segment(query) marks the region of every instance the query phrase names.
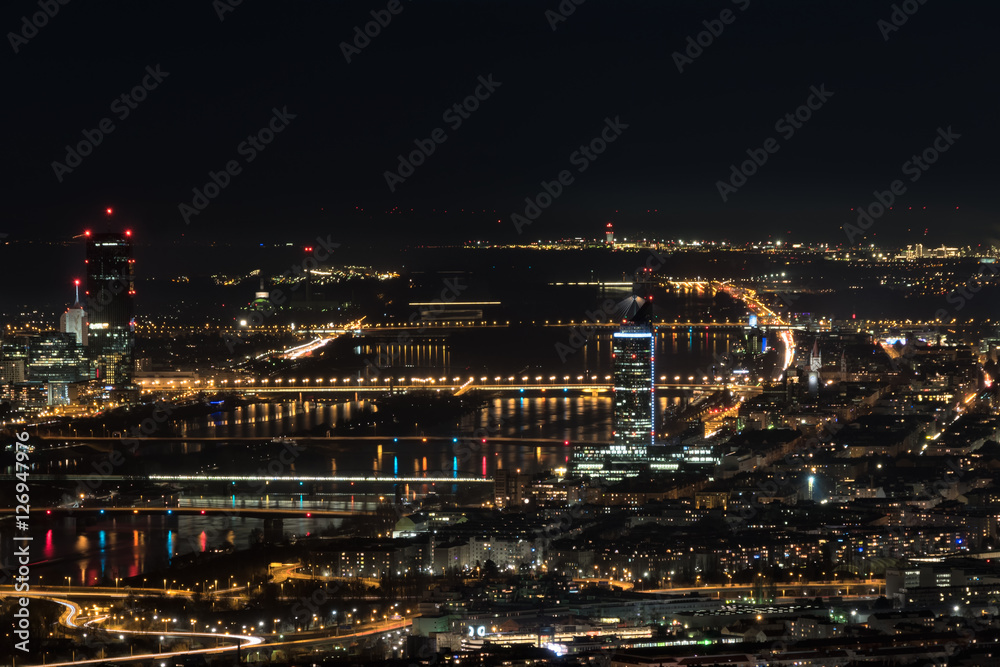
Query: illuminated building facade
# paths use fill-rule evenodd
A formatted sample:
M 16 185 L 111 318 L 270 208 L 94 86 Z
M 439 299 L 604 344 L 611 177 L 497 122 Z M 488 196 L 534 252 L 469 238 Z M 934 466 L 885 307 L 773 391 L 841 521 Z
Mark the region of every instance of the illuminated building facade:
M 60 332 L 69 333 L 73 335 L 78 345 L 83 346 L 87 345 L 88 339 L 88 331 L 86 313 L 82 306 L 77 303 L 60 316 Z
M 612 345 L 614 364 L 613 369 L 614 391 L 614 452 L 629 459 L 636 456 L 646 457 L 646 448 L 653 444 L 654 379 L 654 335 L 650 328 L 642 325 L 627 325 L 613 335 Z
M 86 312 L 79 298 L 79 289 L 80 281 L 75 279 L 76 296 L 74 304 L 60 317 L 60 332 L 73 334 L 76 340 L 77 345 L 82 346 L 86 346 L 88 342 L 88 329 Z
M 77 344 L 75 334 L 62 332 L 44 334 L 32 340 L 29 349 L 29 359 L 27 367 L 27 381 L 44 384 L 47 390 L 48 405 L 67 405 L 71 403 L 70 386 L 78 382 L 89 380 L 89 363 L 85 356 L 83 347 Z
M 660 466 L 652 458 L 650 448 L 654 442 L 654 361 L 655 337 L 651 327 L 646 324 L 625 324 L 612 336 L 614 396 L 613 431 L 614 443 L 609 445 L 583 444 L 575 450 L 573 467 L 576 474 L 615 480 Z
M 134 316 L 134 260 L 132 256 L 131 231 L 120 233 L 87 233 L 87 284 L 88 350 L 95 368 L 95 376 L 99 384 L 107 389 L 112 398 L 128 399 L 134 396 L 133 376 Z
M 0 344 L 0 359 L 2 363 L 0 367 L 0 375 L 4 384 L 21 383 L 25 381 L 26 366 L 28 362 L 31 337 L 24 335 L 5 336 Z

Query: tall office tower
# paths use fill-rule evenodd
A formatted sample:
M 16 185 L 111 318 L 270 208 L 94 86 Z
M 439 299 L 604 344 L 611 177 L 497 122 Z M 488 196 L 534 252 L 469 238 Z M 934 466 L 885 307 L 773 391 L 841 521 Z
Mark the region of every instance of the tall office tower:
M 653 444 L 654 387 L 654 335 L 650 327 L 644 325 L 626 324 L 612 337 L 614 396 L 614 443 L 613 454 L 625 460 L 645 460 L 648 447 Z
M 655 334 L 649 319 L 652 301 L 633 295 L 618 305 L 623 312 L 621 328 L 612 335 L 613 371 L 614 390 L 613 443 L 582 443 L 575 445 L 572 466 L 573 474 L 616 481 L 648 471 L 676 470 L 677 465 L 668 461 L 663 454 L 655 454 L 650 448 L 654 443 L 655 405 L 654 384 L 654 366 Z
M 132 380 L 133 372 L 134 318 L 134 260 L 132 256 L 131 231 L 120 233 L 93 233 L 85 232 L 87 239 L 87 282 L 88 348 L 98 383 L 108 391 L 113 399 L 130 400 L 136 395 Z
M 610 246 L 614 246 L 614 239 L 613 224 L 609 221 L 606 226 L 606 233 L 605 231 L 606 239 L 606 245 Z
M 75 303 L 60 317 L 60 332 L 74 334 L 77 346 L 87 346 L 88 340 L 87 317 L 83 305 L 80 301 L 79 296 L 79 289 L 80 281 L 75 279 L 76 293 Z

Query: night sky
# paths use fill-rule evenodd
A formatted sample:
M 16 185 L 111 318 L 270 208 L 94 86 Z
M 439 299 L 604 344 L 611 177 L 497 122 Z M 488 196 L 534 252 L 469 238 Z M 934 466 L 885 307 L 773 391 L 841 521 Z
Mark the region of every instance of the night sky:
M 896 178 L 907 184 L 895 207 L 873 225 L 868 238 L 891 243 L 977 243 L 996 239 L 997 123 L 995 12 L 990 2 L 904 2 L 914 13 L 895 30 L 892 2 L 766 2 L 755 0 L 696 2 L 561 2 L 572 14 L 556 21 L 560 2 L 402 1 L 393 15 L 385 2 L 173 2 L 68 2 L 25 42 L 21 17 L 40 11 L 37 2 L 15 0 L 3 6 L 5 92 L 5 232 L 13 239 L 65 239 L 103 224 L 101 211 L 113 205 L 119 226 L 132 227 L 140 244 L 298 242 L 328 234 L 345 243 L 434 243 L 481 239 L 495 241 L 599 235 L 604 221 L 614 220 L 621 236 L 644 234 L 663 238 L 774 239 L 847 243 L 841 225 L 856 219 L 850 208 L 868 204 Z M 510 217 L 565 169 L 574 179 L 520 236 Z M 716 183 L 773 137 L 779 149 L 724 203 Z M 447 139 L 391 192 L 384 174 L 439 127 Z M 903 172 L 903 164 L 949 127 L 960 136 L 915 183 Z M 187 224 L 179 208 L 233 159 L 241 171 Z M 78 144 L 107 117 L 115 127 L 71 172 L 55 173 L 53 162 L 66 163 L 66 146 Z M 570 156 L 601 133 L 609 117 L 628 126 L 581 172 Z M 270 122 L 276 109 L 295 116 L 250 163 L 239 145 Z M 499 84 L 457 128 L 442 115 L 491 76 Z M 790 137 L 774 125 L 809 99 L 812 86 L 833 92 Z M 372 10 L 392 18 L 348 63 L 341 43 L 353 43 L 356 28 L 373 21 Z M 168 73 L 132 110 L 115 100 L 149 78 L 146 67 Z M 710 41 L 705 22 L 721 32 L 679 71 L 674 53 L 686 51 L 689 37 Z

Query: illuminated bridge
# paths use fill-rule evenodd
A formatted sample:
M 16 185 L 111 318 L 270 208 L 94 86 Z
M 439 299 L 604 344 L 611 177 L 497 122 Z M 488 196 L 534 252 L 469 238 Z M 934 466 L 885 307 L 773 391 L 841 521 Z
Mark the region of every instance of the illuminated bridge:
M 157 474 L 155 475 L 102 475 L 100 479 L 121 482 L 147 481 L 157 483 L 202 482 L 248 483 L 305 483 L 395 484 L 399 483 L 410 484 L 434 483 L 455 484 L 471 484 L 494 483 L 491 477 L 449 476 L 441 475 L 431 476 L 330 475 L 326 476 L 302 476 L 282 475 L 278 476 L 258 475 L 201 475 L 193 474 L 167 475 Z M 90 481 L 95 477 L 91 474 L 74 474 L 58 475 L 32 474 L 30 479 L 38 481 Z M 0 479 L 11 480 L 16 478 L 11 474 L 0 475 Z M 0 508 L 0 513 L 14 512 L 13 508 Z
M 356 509 L 304 509 L 286 508 L 246 507 L 235 506 L 225 507 L 161 506 L 120 507 L 107 507 L 97 506 L 32 508 L 30 513 L 40 520 L 44 517 L 106 516 L 111 517 L 134 516 L 153 516 L 174 517 L 182 515 L 215 516 L 236 516 L 266 518 L 337 518 L 363 514 L 373 514 L 372 510 Z M 0 509 L 0 516 L 10 515 L 14 510 L 10 508 Z
M 123 437 L 111 436 L 46 435 L 37 437 L 34 441 L 39 442 L 70 443 L 104 443 L 115 444 L 125 441 L 131 443 L 136 440 L 153 443 L 172 442 L 270 443 L 306 446 L 318 446 L 342 442 L 375 441 L 385 444 L 390 438 L 394 443 L 399 442 L 423 443 L 435 442 L 456 444 L 462 442 L 480 441 L 480 438 L 439 436 L 387 436 L 365 435 L 309 436 L 289 438 L 279 438 L 267 436 L 205 436 L 201 435 L 163 436 L 143 435 L 137 438 L 129 438 L 127 434 Z M 488 441 L 530 447 L 560 445 L 565 445 L 571 442 L 564 439 L 554 438 L 490 436 Z M 32 474 L 32 479 L 75 479 L 74 475 L 58 475 Z M 0 479 L 16 479 L 12 473 L 0 474 Z M 362 479 L 373 480 L 382 476 L 368 475 Z M 609 441 L 588 441 L 588 443 L 613 444 Z M 357 481 L 357 477 L 346 481 Z
M 375 475 L 361 476 L 334 475 L 326 476 L 277 476 L 255 475 L 148 475 L 147 480 L 154 482 L 198 482 L 202 481 L 221 482 L 316 482 L 347 483 L 493 483 L 492 478 L 485 477 L 451 476 L 420 477 L 416 476 L 379 476 Z
M 245 379 L 201 382 L 139 381 L 143 390 L 161 392 L 220 391 L 239 394 L 316 393 L 356 393 L 398 391 L 443 391 L 459 393 L 475 390 L 504 393 L 545 392 L 603 393 L 612 391 L 611 375 L 602 377 L 593 376 L 588 380 L 582 376 L 462 377 L 419 378 L 393 377 L 360 378 L 356 377 L 336 378 L 307 378 Z M 656 389 L 662 391 L 716 390 L 732 384 L 722 377 L 664 376 L 656 384 Z
M 466 321 L 444 320 L 430 321 L 418 320 L 414 322 L 389 323 L 369 325 L 358 329 L 357 332 L 367 335 L 376 335 L 408 330 L 438 331 L 450 329 L 481 328 L 505 328 L 511 326 L 511 321 L 484 321 L 472 320 Z M 653 325 L 655 331 L 660 332 L 680 330 L 708 329 L 717 330 L 745 330 L 748 324 L 743 321 L 678 321 L 669 322 L 658 322 Z M 620 327 L 620 322 L 596 322 L 588 320 L 535 320 L 523 322 L 515 322 L 514 325 L 525 325 L 555 327 L 588 327 L 596 329 L 615 329 Z M 789 325 L 776 320 L 762 319 L 761 324 L 777 330 L 794 329 L 804 329 L 802 325 Z M 309 333 L 339 333 L 339 329 L 310 329 Z

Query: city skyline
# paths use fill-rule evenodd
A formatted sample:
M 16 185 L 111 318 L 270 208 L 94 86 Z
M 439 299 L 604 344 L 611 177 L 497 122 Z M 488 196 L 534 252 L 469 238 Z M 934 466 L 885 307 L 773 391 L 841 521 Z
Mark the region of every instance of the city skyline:
M 823 4 L 782 1 L 386 0 L 266 4 L 216 0 L 178 5 L 17 0 L 0 10 L 7 52 L 6 222 L 0 224 L 0 486 L 1 667 L 129 664 L 165 667 L 414 667 L 680 667 L 688 665 L 997 665 L 1000 649 L 1000 229 L 996 196 L 998 131 L 986 71 L 995 58 L 994 5 L 910 0 Z

